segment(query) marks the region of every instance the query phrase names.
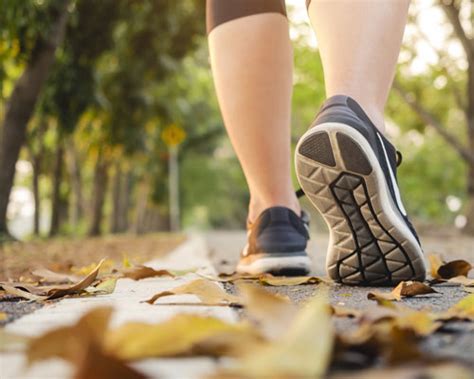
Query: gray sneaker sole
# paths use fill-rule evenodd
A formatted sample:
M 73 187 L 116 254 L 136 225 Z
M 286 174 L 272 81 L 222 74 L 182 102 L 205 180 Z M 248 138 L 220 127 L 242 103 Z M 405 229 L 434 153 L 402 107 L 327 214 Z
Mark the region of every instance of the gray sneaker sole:
M 326 267 L 329 276 L 335 281 L 351 285 L 393 285 L 405 280 L 424 280 L 426 271 L 422 250 L 391 198 L 388 185 L 379 163 L 367 140 L 356 130 L 344 124 L 336 123 L 325 123 L 312 128 L 302 136 L 296 149 L 295 158 L 297 175 L 301 186 L 308 198 L 323 216 L 330 230 L 330 239 L 327 256 Z

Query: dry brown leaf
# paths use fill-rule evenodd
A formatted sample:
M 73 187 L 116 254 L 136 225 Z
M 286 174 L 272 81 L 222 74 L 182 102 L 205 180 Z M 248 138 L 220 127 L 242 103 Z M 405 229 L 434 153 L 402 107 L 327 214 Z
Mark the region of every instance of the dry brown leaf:
M 82 359 L 77 365 L 77 369 L 73 379 L 145 379 L 147 376 L 126 365 L 122 360 L 105 353 L 96 344 L 90 344 L 85 349 Z
M 360 310 L 352 308 L 349 308 L 337 305 L 331 305 L 330 308 L 333 316 L 338 317 L 359 318 L 363 315 L 363 312 Z
M 461 276 L 466 276 L 472 268 L 472 265 L 468 262 L 464 260 L 455 260 L 446 263 L 440 266 L 437 271 L 438 275 L 443 279 L 450 279 L 454 277 Z
M 366 361 L 373 361 L 378 357 L 390 364 L 396 364 L 417 361 L 423 358 L 423 353 L 418 349 L 417 344 L 418 338 L 415 332 L 409 329 L 403 329 L 399 327 L 391 320 L 387 320 L 371 324 L 365 323 L 353 332 L 344 333 L 339 335 L 337 340 L 336 351 L 338 355 L 336 359 L 343 360 L 346 353 L 352 354 L 356 352 L 367 357 Z
M 80 318 L 75 325 L 63 327 L 50 331 L 39 337 L 31 340 L 27 349 L 28 364 L 53 357 L 59 357 L 73 364 L 76 368 L 75 379 L 113 379 L 117 378 L 132 379 L 144 379 L 144 375 L 129 367 L 119 359 L 104 352 L 102 347 L 112 310 L 109 306 L 94 309 Z
M 60 273 L 54 272 L 48 269 L 44 268 L 40 268 L 30 272 L 35 276 L 40 278 L 41 282 L 56 283 L 74 283 L 82 279 L 79 276 L 71 274 Z
M 0 312 L 0 321 L 4 321 L 8 319 L 8 314 L 4 312 Z
M 309 284 L 317 284 L 323 281 L 322 279 L 314 276 L 295 276 L 291 277 L 279 276 L 274 276 L 270 274 L 266 274 L 259 277 L 259 282 L 262 284 L 272 286 L 295 286 Z
M 453 278 L 462 276 L 466 278 L 469 272 L 473 267 L 470 263 L 464 260 L 455 260 L 448 262 L 443 261 L 440 256 L 436 255 L 429 255 L 431 276 L 436 280 L 445 280 Z
M 76 294 L 82 291 L 91 285 L 96 279 L 100 269 L 105 259 L 102 259 L 99 263 L 87 276 L 77 283 L 70 286 L 59 287 L 50 289 L 46 294 L 49 299 L 53 299 L 61 297 L 68 295 Z
M 465 297 L 442 314 L 438 315 L 437 319 L 442 321 L 463 320 L 474 321 L 474 294 L 470 294 Z
M 173 273 L 167 270 L 156 270 L 150 267 L 142 265 L 139 265 L 123 271 L 122 276 L 128 278 L 135 280 L 140 280 L 145 278 L 158 277 L 166 276 L 171 277 L 176 277 Z
M 100 346 L 104 338 L 112 312 L 112 307 L 99 307 L 82 316 L 75 325 L 63 327 L 50 331 L 37 338 L 32 339 L 27 350 L 27 358 L 29 364 L 38 361 L 54 357 L 58 357 L 77 365 L 83 351 L 85 347 L 92 343 Z
M 170 290 L 161 292 L 156 294 L 145 302 L 152 304 L 160 298 L 175 295 L 193 295 L 197 296 L 203 305 L 222 305 L 239 304 L 239 298 L 233 295 L 227 293 L 224 289 L 214 282 L 204 279 L 197 279 L 195 280 Z
M 248 349 L 248 353 L 240 362 L 239 367 L 236 368 L 235 373 L 244 377 L 269 378 L 315 378 L 323 376 L 328 369 L 334 340 L 334 333 L 326 295 L 320 295 L 315 297 L 299 311 L 294 320 L 288 327 L 287 333 L 279 340 L 254 349 Z
M 391 301 L 393 300 L 400 301 L 402 297 L 412 297 L 425 294 L 438 293 L 434 289 L 427 285 L 423 283 L 415 281 L 402 281 L 389 293 L 377 291 L 369 292 L 367 296 L 369 300 L 387 300 Z
M 262 274 L 257 275 L 247 274 L 242 274 L 234 272 L 232 273 L 220 273 L 217 277 L 205 275 L 203 274 L 198 273 L 196 274 L 205 279 L 217 282 L 225 283 L 227 282 L 234 283 L 232 282 L 242 281 L 259 280 L 262 276 Z
M 109 332 L 106 339 L 106 348 L 108 352 L 126 360 L 133 360 L 151 357 L 163 357 L 197 355 L 206 355 L 219 356 L 240 354 L 251 346 L 261 343 L 262 337 L 256 330 L 246 323 L 228 323 L 217 318 L 186 314 L 179 314 L 168 320 L 158 324 L 151 324 L 136 322 L 129 323 Z
M 248 314 L 259 323 L 259 327 L 267 338 L 272 339 L 277 339 L 283 334 L 294 319 L 297 313 L 298 309 L 287 297 L 271 293 L 260 287 L 251 284 L 241 283 L 238 287 L 242 300 Z
M 411 310 L 398 315 L 393 319 L 394 324 L 399 328 L 403 330 L 409 330 L 413 331 L 416 335 L 421 336 L 427 336 L 433 333 L 441 327 L 442 323 L 438 321 L 434 315 L 427 311 Z
M 8 285 L 3 283 L 1 285 L 3 289 L 6 293 L 14 296 L 23 298 L 28 300 L 37 301 L 43 301 L 48 299 L 48 297 L 46 296 L 36 295 L 34 294 L 19 288 Z
M 70 285 L 35 286 L 33 286 L 21 283 L 0 283 L 0 287 L 6 292 L 12 295 L 35 301 L 42 301 L 59 298 L 68 295 L 78 294 L 93 284 L 96 279 L 103 261 L 103 259 L 88 275 L 77 283 Z

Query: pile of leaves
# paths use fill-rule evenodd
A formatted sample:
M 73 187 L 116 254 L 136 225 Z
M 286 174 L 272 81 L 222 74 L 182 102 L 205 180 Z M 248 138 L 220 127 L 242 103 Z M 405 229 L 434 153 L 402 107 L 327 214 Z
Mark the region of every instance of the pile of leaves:
M 375 291 L 368 294 L 368 298 L 374 300 L 373 305 L 362 310 L 330 305 L 328 298 L 330 283 L 326 279 L 314 277 L 243 276 L 234 274 L 215 277 L 199 276 L 194 280 L 141 301 L 152 306 L 184 303 L 167 302 L 169 296 L 194 295 L 196 300 L 185 303 L 200 306 L 229 306 L 242 307 L 247 317 L 240 322 L 227 322 L 215 317 L 192 314 L 178 314 L 164 322 L 154 323 L 132 322 L 116 327 L 109 326 L 113 310 L 108 307 L 99 307 L 86 314 L 74 325 L 52 330 L 37 338 L 27 339 L 4 335 L 25 349 L 29 364 L 53 357 L 61 358 L 76 366 L 75 379 L 114 378 L 144 378 L 145 376 L 130 366 L 131 362 L 148 358 L 204 356 L 233 358 L 215 374 L 215 378 L 313 378 L 324 377 L 335 368 L 366 368 L 358 372 L 361 378 L 382 377 L 388 369 L 405 377 L 430 377 L 434 373 L 444 373 L 442 377 L 470 378 L 470 370 L 459 364 L 446 362 L 428 355 L 419 347 L 424 338 L 445 328 L 452 322 L 474 322 L 474 294 L 468 294 L 456 304 L 442 312 L 434 312 L 428 309 L 418 310 L 407 306 L 401 300 L 406 297 L 437 294 L 436 285 L 459 285 L 468 293 L 474 284 L 467 276 L 471 266 L 465 261 L 442 262 L 439 258 L 431 258 L 433 280 L 426 283 L 414 282 L 403 282 L 390 292 Z M 77 282 L 75 277 L 68 278 L 73 284 L 53 287 L 41 286 L 34 289 L 1 283 L 3 290 L 29 299 L 30 295 L 39 296 L 41 302 L 63 296 L 98 295 L 104 286 L 113 291 L 110 283 L 121 277 L 139 280 L 149 277 L 176 277 L 187 273 L 136 266 L 113 272 L 98 281 L 99 265 Z M 317 294 L 303 305 L 296 305 L 286 297 L 266 290 L 264 286 L 297 286 L 307 284 L 319 284 Z M 350 318 L 357 324 L 356 329 L 340 333 L 333 324 L 337 318 Z M 236 294 L 227 293 L 218 282 L 234 282 L 238 290 Z M 42 271 L 34 274 L 52 281 L 55 273 Z M 58 274 L 57 280 L 67 279 Z M 344 374 L 335 374 L 342 379 Z M 350 377 L 356 377 L 352 370 Z

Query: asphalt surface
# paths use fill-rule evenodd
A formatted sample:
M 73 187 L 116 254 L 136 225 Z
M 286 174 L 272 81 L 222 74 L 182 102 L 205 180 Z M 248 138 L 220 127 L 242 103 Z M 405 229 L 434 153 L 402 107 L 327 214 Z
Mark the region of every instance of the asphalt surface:
M 459 360 L 474 368 L 474 323 L 456 322 L 429 337 L 422 343 L 422 348 L 436 357 Z M 212 260 L 219 272 L 232 272 L 238 258 L 240 250 L 244 244 L 246 236 L 244 232 L 212 232 L 207 235 L 208 243 Z M 426 252 L 434 252 L 442 254 L 446 260 L 463 259 L 473 262 L 474 239 L 456 235 L 454 236 L 441 235 L 422 238 L 423 245 Z M 442 285 L 435 288 L 440 293 L 403 299 L 403 303 L 410 307 L 418 309 L 427 308 L 437 312 L 446 310 L 467 295 L 459 286 Z M 367 298 L 367 293 L 375 289 L 389 292 L 392 288 L 354 287 L 336 284 L 330 287 L 330 298 L 331 304 L 351 308 L 362 309 L 375 303 Z M 327 234 L 313 234 L 308 250 L 313 262 L 313 274 L 319 276 L 325 276 L 324 264 L 326 247 L 328 243 Z M 265 287 L 270 291 L 286 295 L 296 303 L 302 302 L 316 294 L 320 287 L 316 285 L 303 285 L 296 287 Z M 342 320 L 338 319 L 335 326 L 343 332 L 356 326 L 355 322 L 349 319 Z M 234 285 L 226 285 L 227 290 L 231 292 L 235 291 Z M 244 311 L 241 317 L 245 317 Z

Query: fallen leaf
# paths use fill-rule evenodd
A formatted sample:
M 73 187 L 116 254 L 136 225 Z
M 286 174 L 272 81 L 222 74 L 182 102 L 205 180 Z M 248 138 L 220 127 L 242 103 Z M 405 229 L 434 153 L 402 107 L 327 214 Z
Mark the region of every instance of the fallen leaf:
M 104 353 L 96 344 L 89 344 L 84 350 L 83 357 L 77 364 L 77 369 L 73 379 L 142 379 L 148 378 L 145 375 L 128 366 L 121 360 L 111 355 Z
M 259 323 L 259 327 L 267 338 L 272 339 L 277 339 L 283 334 L 294 319 L 297 313 L 298 309 L 287 297 L 271 293 L 260 287 L 254 285 L 241 283 L 238 287 L 242 300 L 241 300 L 246 310 L 248 315 Z
M 349 308 L 341 306 L 335 305 L 331 305 L 330 308 L 333 316 L 337 317 L 341 317 L 358 318 L 362 316 L 363 312 L 360 310 L 352 308 Z
M 246 323 L 228 323 L 217 318 L 188 314 L 179 314 L 164 322 L 156 324 L 151 324 L 136 322 L 129 323 L 109 332 L 106 339 L 106 351 L 125 360 L 133 360 L 154 357 L 165 357 L 195 355 L 210 355 L 214 356 L 233 355 L 238 355 L 250 347 L 261 342 L 263 338 L 256 330 Z
M 377 291 L 369 292 L 367 296 L 369 300 L 387 300 L 391 301 L 393 300 L 400 301 L 402 297 L 412 297 L 425 294 L 438 293 L 434 289 L 427 285 L 423 283 L 415 281 L 401 281 L 390 293 Z
M 322 377 L 326 372 L 329 365 L 334 339 L 334 333 L 326 295 L 320 294 L 314 298 L 299 311 L 294 320 L 288 327 L 287 331 L 278 341 L 269 343 L 254 349 L 248 349 L 248 354 L 241 359 L 235 373 L 244 377 L 269 378 L 299 378 Z
M 429 258 L 431 269 L 430 267 L 431 275 L 434 279 L 440 280 L 444 280 L 449 279 L 460 276 L 467 277 L 469 272 L 473 267 L 470 263 L 464 260 L 454 260 L 449 262 L 445 262 L 437 255 L 431 255 L 427 258 Z
M 414 331 L 416 335 L 421 336 L 427 336 L 433 333 L 437 330 L 442 326 L 441 322 L 437 321 L 436 317 L 429 312 L 425 311 L 411 310 L 397 315 L 393 320 L 394 324 L 399 328 L 403 330 L 409 330 Z
M 43 301 L 48 299 L 48 297 L 46 296 L 37 295 L 24 290 L 20 288 L 8 285 L 9 284 L 2 283 L 1 286 L 6 293 L 15 296 L 34 301 Z
M 0 322 L 3 321 L 4 321 L 8 319 L 8 314 L 4 312 L 0 312 Z
M 61 297 L 68 295 L 76 294 L 80 292 L 91 285 L 96 279 L 100 269 L 105 259 L 102 259 L 99 263 L 87 276 L 77 283 L 70 286 L 61 287 L 55 288 L 50 289 L 46 294 L 48 299 L 53 299 Z
M 0 287 L 6 292 L 12 295 L 35 301 L 42 301 L 59 298 L 68 295 L 78 294 L 80 293 L 93 284 L 96 279 L 102 264 L 103 259 L 88 275 L 77 283 L 70 285 L 37 286 L 37 287 L 20 283 L 0 283 Z
M 166 296 L 179 295 L 193 295 L 197 296 L 203 305 L 224 305 L 237 304 L 240 302 L 238 297 L 227 293 L 224 289 L 214 282 L 204 279 L 197 279 L 190 282 L 170 290 L 157 293 L 149 299 L 145 301 L 150 304 L 154 304 L 155 301 Z
M 41 280 L 41 282 L 56 283 L 73 283 L 82 279 L 79 276 L 70 274 L 60 273 L 54 272 L 48 269 L 44 268 L 40 268 L 30 272 L 35 276 L 39 277 Z
M 438 275 L 443 279 L 448 279 L 459 276 L 467 276 L 468 272 L 472 269 L 472 265 L 468 262 L 464 260 L 455 260 L 444 264 L 439 267 L 437 271 Z
M 400 328 L 391 320 L 385 320 L 372 324 L 364 323 L 359 328 L 354 331 L 338 335 L 336 346 L 336 360 L 344 361 L 344 355 L 356 353 L 366 357 L 364 361 L 373 362 L 377 359 L 381 359 L 389 364 L 396 364 L 408 362 L 419 361 L 424 356 L 417 346 L 418 337 L 413 330 Z
M 100 307 L 94 309 L 80 318 L 77 323 L 71 326 L 67 326 L 52 330 L 39 337 L 32 339 L 28 346 L 26 355 L 29 364 L 42 360 L 54 357 L 58 357 L 75 364 L 79 364 L 78 360 L 81 356 L 80 352 L 91 343 L 101 345 L 107 330 L 107 328 L 112 312 L 112 308 L 108 307 Z
M 102 281 L 96 285 L 95 286 L 91 286 L 86 288 L 87 293 L 98 294 L 110 294 L 114 292 L 116 286 L 117 278 L 109 278 Z
M 129 367 L 121 360 L 105 352 L 102 347 L 113 308 L 107 307 L 100 307 L 93 310 L 81 317 L 75 325 L 63 327 L 50 331 L 30 341 L 27 350 L 28 364 L 54 357 L 61 358 L 73 364 L 77 368 L 73 379 L 113 379 L 117 378 L 130 379 L 142 379 L 146 376 Z
M 427 256 L 430 263 L 430 271 L 432 278 L 437 279 L 441 278 L 440 277 L 438 273 L 438 269 L 443 265 L 443 261 L 439 255 L 435 254 L 431 254 Z
M 176 276 L 171 272 L 167 270 L 156 270 L 150 267 L 142 265 L 138 265 L 126 270 L 122 272 L 123 277 L 128 278 L 135 280 L 140 280 L 145 278 L 158 277 L 166 276 L 171 277 Z
M 438 316 L 438 320 L 446 321 L 459 320 L 463 320 L 474 321 L 474 294 L 470 294 L 465 297 L 446 311 Z
M 275 276 L 268 274 L 260 276 L 258 280 L 262 284 L 272 286 L 295 286 L 307 284 L 319 284 L 323 280 L 314 276 L 295 276 L 291 277 L 279 276 Z

